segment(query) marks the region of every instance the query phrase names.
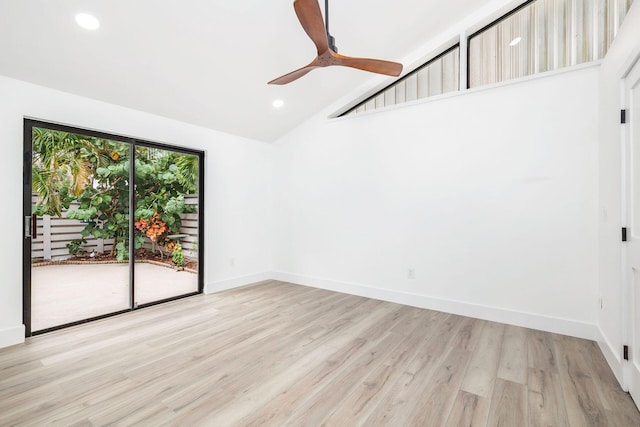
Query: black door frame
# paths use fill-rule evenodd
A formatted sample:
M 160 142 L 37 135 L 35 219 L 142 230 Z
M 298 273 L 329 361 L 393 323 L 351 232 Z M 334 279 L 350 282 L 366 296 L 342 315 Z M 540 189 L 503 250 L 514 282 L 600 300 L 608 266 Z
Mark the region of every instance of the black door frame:
M 40 334 L 105 318 L 163 303 L 200 294 L 204 292 L 204 197 L 205 189 L 204 176 L 205 172 L 204 168 L 205 152 L 137 138 L 129 137 L 34 119 L 24 118 L 23 147 L 23 213 L 22 217 L 23 243 L 23 321 L 26 337 Z M 135 306 L 135 245 L 131 244 L 134 233 L 134 213 L 136 209 L 135 186 L 130 184 L 129 192 L 130 210 L 129 221 L 129 283 L 130 289 L 129 308 L 122 310 L 33 332 L 31 328 L 31 251 L 32 239 L 29 233 L 31 225 L 30 221 L 32 210 L 32 185 L 31 178 L 32 156 L 32 131 L 33 127 L 37 127 L 128 143 L 130 152 L 130 177 L 135 184 L 135 147 L 140 146 L 165 150 L 197 156 L 199 169 L 198 178 L 198 291 Z

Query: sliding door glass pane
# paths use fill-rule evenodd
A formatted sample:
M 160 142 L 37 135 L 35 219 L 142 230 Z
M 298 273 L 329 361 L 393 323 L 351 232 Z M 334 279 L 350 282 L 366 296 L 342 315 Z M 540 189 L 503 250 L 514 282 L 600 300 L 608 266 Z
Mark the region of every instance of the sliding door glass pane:
M 135 222 L 135 249 L 134 306 L 146 304 L 191 293 L 198 292 L 198 196 L 199 156 L 161 149 L 138 146 L 136 150 L 135 170 L 136 178 L 135 197 L 136 201 Z
M 35 226 L 32 240 L 31 299 L 31 330 L 34 332 L 128 309 L 130 304 L 128 252 L 129 228 L 129 145 L 121 142 L 43 128 L 32 128 L 32 210 Z

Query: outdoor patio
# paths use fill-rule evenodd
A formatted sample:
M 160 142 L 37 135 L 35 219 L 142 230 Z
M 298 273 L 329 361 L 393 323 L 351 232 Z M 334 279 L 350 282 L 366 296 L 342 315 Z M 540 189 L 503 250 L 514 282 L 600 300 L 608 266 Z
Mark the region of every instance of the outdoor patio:
M 129 308 L 129 266 L 125 263 L 113 263 L 111 264 L 69 264 L 40 266 L 32 268 L 32 332 Z M 198 287 L 197 274 L 185 271 L 177 271 L 171 268 L 147 263 L 135 263 L 135 301 L 139 305 L 197 291 Z

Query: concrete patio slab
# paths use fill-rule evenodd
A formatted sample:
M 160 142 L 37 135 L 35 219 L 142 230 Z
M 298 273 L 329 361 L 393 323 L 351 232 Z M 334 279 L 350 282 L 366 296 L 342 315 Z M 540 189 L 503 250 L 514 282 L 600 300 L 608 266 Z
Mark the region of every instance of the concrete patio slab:
M 127 309 L 129 308 L 129 264 L 70 264 L 40 266 L 32 268 L 32 317 L 31 322 L 32 332 Z M 197 274 L 184 271 L 177 271 L 170 268 L 147 263 L 135 263 L 135 300 L 138 305 L 198 291 Z

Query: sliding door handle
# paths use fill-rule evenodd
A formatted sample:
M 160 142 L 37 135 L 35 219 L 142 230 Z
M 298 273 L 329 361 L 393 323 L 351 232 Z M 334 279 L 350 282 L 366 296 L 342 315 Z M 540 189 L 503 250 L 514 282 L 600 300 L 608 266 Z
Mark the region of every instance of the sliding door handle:
M 32 229 L 33 223 L 32 216 L 25 216 L 24 219 L 24 238 L 27 239 L 32 237 Z
M 24 238 L 26 239 L 30 238 L 34 239 L 37 238 L 37 214 L 32 214 L 34 215 L 24 217 Z

